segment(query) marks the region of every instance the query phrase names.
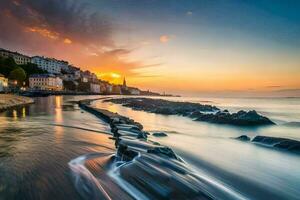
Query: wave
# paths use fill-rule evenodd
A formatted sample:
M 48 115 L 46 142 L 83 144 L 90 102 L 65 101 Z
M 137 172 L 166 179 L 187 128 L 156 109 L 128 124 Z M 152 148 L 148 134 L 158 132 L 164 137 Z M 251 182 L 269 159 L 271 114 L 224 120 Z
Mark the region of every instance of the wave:
M 87 160 L 101 155 L 103 156 L 103 154 L 97 154 L 92 154 L 84 155 L 72 160 L 68 163 L 71 170 L 72 179 L 75 186 L 75 187 L 81 196 L 85 199 L 100 199 L 111 200 L 111 198 L 104 189 L 102 185 L 100 183 L 93 175 L 84 165 Z
M 192 170 L 183 160 L 171 159 L 165 156 L 150 153 L 127 149 L 125 150 L 121 148 L 116 155 L 109 153 L 94 153 L 81 156 L 69 162 L 72 177 L 75 187 L 83 199 L 139 199 L 143 200 L 154 199 L 200 199 L 204 200 L 217 199 L 246 199 L 243 195 L 231 189 L 231 188 L 216 181 L 207 176 L 201 175 Z

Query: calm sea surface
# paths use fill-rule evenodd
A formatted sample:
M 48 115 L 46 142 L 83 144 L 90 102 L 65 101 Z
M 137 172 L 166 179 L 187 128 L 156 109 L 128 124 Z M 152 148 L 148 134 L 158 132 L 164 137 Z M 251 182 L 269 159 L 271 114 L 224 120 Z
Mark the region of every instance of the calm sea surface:
M 230 138 L 246 134 L 252 138 L 257 135 L 283 137 L 300 140 L 300 98 L 249 99 L 241 98 L 177 98 L 173 97 L 167 99 L 179 101 L 189 101 L 215 105 L 219 107 L 231 111 L 254 109 L 279 124 L 275 126 L 256 128 L 245 128 L 223 125 L 218 125 L 201 122 L 195 122 L 188 118 L 177 116 L 166 116 L 138 111 L 110 103 L 104 103 L 100 100 L 93 102 L 95 106 L 125 115 L 143 124 L 146 130 L 151 132 L 162 131 L 167 133 L 169 137 L 161 138 L 150 138 L 156 141 L 169 146 L 179 155 L 203 178 L 241 199 L 300 199 L 300 156 L 286 152 L 276 150 L 256 144 L 237 141 Z M 109 126 L 89 113 L 83 112 L 74 104 L 70 101 L 87 98 L 82 96 L 51 96 L 47 97 L 37 98 L 35 104 L 0 113 L 0 199 L 80 199 L 80 195 L 75 188 L 71 178 L 68 163 L 79 156 L 94 152 L 101 152 L 114 153 L 113 141 L 109 139 L 109 135 L 100 132 L 109 132 Z M 98 96 L 89 96 L 88 98 L 100 98 Z

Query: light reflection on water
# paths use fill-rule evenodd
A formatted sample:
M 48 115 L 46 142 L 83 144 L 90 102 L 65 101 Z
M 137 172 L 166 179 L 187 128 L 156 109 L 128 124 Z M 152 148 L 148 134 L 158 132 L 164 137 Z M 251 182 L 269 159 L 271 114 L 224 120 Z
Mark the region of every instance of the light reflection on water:
M 268 196 L 274 199 L 300 199 L 300 193 L 299 186 L 300 184 L 300 156 L 264 147 L 251 143 L 237 141 L 230 138 L 246 134 L 252 138 L 258 135 L 264 135 L 290 138 L 300 140 L 300 127 L 281 124 L 274 126 L 253 128 L 237 127 L 225 125 L 219 125 L 202 122 L 195 122 L 188 118 L 179 116 L 167 116 L 133 110 L 129 108 L 116 104 L 108 103 L 98 101 L 93 103 L 95 106 L 113 111 L 129 117 L 143 124 L 145 130 L 152 132 L 159 131 L 165 131 L 169 137 L 152 139 L 171 147 L 185 160 L 196 168 L 200 172 L 208 174 L 213 178 L 217 179 L 245 194 L 252 198 L 259 199 Z M 299 120 L 298 116 L 294 119 L 294 114 L 300 111 L 279 110 L 283 108 L 299 108 L 300 103 L 293 101 L 290 106 L 290 100 L 279 103 L 277 99 L 273 103 L 270 99 L 263 103 L 261 99 L 255 99 L 249 100 L 250 104 L 246 104 L 247 100 L 243 100 L 235 107 L 231 104 L 227 107 L 226 103 L 229 99 L 225 99 L 224 102 L 219 102 L 218 106 L 224 108 L 230 108 L 230 110 L 251 109 L 260 110 L 261 113 L 272 113 L 266 116 L 271 117 L 278 116 L 278 109 L 282 115 L 281 121 L 290 122 L 290 121 Z M 267 102 L 274 106 L 273 109 L 268 110 Z M 194 102 L 199 102 L 203 100 L 193 99 Z M 254 102 L 260 102 L 257 108 Z M 229 100 L 236 103 L 239 100 Z
M 71 180 L 70 181 L 68 162 L 73 159 L 84 154 L 97 151 L 114 151 L 114 146 L 112 141 L 108 139 L 107 135 L 70 127 L 74 126 L 107 131 L 107 125 L 92 115 L 86 113 L 82 113 L 78 107 L 66 102 L 74 99 L 73 97 L 51 96 L 44 98 L 36 98 L 35 104 L 10 110 L 0 114 L 0 199 L 67 199 L 80 199 L 80 197 L 75 189 Z M 56 123 L 62 126 L 55 126 Z M 70 126 L 69 129 L 63 126 Z

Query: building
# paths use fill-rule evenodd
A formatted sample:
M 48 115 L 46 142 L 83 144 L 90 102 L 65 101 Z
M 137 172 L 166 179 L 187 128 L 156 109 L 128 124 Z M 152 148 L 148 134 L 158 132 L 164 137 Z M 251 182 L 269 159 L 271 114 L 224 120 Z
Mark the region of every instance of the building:
M 96 83 L 90 83 L 90 90 L 92 93 L 96 93 L 99 94 L 101 90 L 100 89 L 100 84 Z
M 96 74 L 95 73 L 91 73 L 90 80 L 92 82 L 97 82 L 98 80 L 98 78 Z
M 8 50 L 2 49 L 0 47 L 0 56 L 1 56 L 5 58 L 9 58 L 9 57 L 13 58 L 16 63 L 16 64 L 21 65 L 26 64 L 31 62 L 31 58 L 28 56 L 21 54 L 17 52 L 12 52 Z
M 61 78 L 53 75 L 51 74 L 37 74 L 35 75 L 31 75 L 29 78 L 29 86 L 31 89 L 38 90 L 46 90 L 59 91 L 63 90 L 63 82 Z
M 3 76 L 5 75 L 0 74 L 0 92 L 6 91 L 8 87 L 8 79 Z
M 61 76 L 62 80 L 67 81 L 74 81 L 75 79 L 74 74 L 64 74 Z
M 31 62 L 37 65 L 39 68 L 44 70 L 51 74 L 61 74 L 61 70 L 63 69 L 67 69 L 68 67 L 68 62 L 54 59 L 55 58 L 48 58 L 40 56 L 35 56 L 31 58 Z
M 127 86 L 125 77 L 124 76 L 122 87 L 123 90 L 127 90 Z
M 109 83 L 106 87 L 106 91 L 109 95 L 110 94 L 113 92 L 113 86 L 110 84 Z
M 111 93 L 114 94 L 122 94 L 122 93 L 120 85 L 112 85 L 112 89 Z
M 81 75 L 81 71 L 80 70 L 76 70 L 75 72 L 74 70 L 74 74 L 75 80 L 76 80 L 80 79 Z
M 131 88 L 128 88 L 130 94 L 133 95 L 140 95 L 140 90 L 138 88 L 134 88 L 130 87 Z

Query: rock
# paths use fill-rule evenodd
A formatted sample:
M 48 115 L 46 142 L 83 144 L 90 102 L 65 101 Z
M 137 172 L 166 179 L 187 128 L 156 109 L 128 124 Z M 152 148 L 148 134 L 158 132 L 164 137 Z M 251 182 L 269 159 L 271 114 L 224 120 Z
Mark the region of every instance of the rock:
M 275 148 L 289 151 L 293 152 L 300 153 L 300 141 L 284 138 L 275 137 L 263 136 L 257 136 L 251 141 L 253 142 Z
M 185 164 L 164 156 L 158 156 L 155 154 L 142 152 L 132 160 L 128 162 L 126 159 L 130 159 L 135 154 L 129 151 L 128 153 L 123 153 L 126 162 L 119 167 L 118 168 L 114 175 L 129 184 L 133 188 L 145 197 L 139 199 L 188 199 L 213 200 L 203 187 L 203 180 L 194 174 Z M 122 188 L 127 192 L 128 187 Z
M 129 107 L 136 110 L 142 110 L 148 112 L 166 115 L 176 115 L 187 116 L 196 120 L 197 121 L 202 121 L 211 123 L 226 124 L 242 126 L 248 126 L 269 125 L 276 124 L 266 117 L 259 115 L 256 111 L 252 110 L 247 112 L 242 110 L 236 113 L 231 113 L 227 110 L 222 111 L 218 108 L 214 106 L 210 105 L 204 105 L 196 103 L 184 102 L 177 102 L 169 101 L 161 99 L 141 98 L 121 98 L 117 99 L 108 99 L 103 101 L 121 104 L 124 106 Z
M 249 137 L 246 135 L 241 135 L 241 136 L 234 138 L 234 139 L 242 141 L 250 141 L 250 137 Z
M 173 151 L 173 150 L 168 147 L 156 147 L 152 149 L 148 149 L 147 152 L 148 153 L 150 153 L 158 155 L 163 155 L 169 157 L 169 158 L 178 159 L 176 155 Z
M 164 137 L 168 136 L 166 133 L 162 132 L 156 132 L 152 134 L 153 136 L 158 137 Z
M 255 110 L 247 112 L 242 110 L 240 111 L 232 114 L 225 112 L 218 112 L 215 114 L 205 114 L 200 112 L 194 113 L 192 115 L 196 120 L 197 121 L 203 121 L 213 123 L 224 124 L 228 124 L 242 126 L 250 126 L 267 125 L 271 125 L 276 124 L 266 117 L 259 115 Z
M 195 111 L 212 112 L 220 110 L 217 107 L 209 105 L 205 105 L 197 103 L 183 102 L 177 102 L 169 101 L 161 99 L 141 98 L 120 98 L 118 99 L 108 99 L 103 101 L 106 102 L 110 102 L 118 104 L 122 104 L 124 106 L 132 108 L 136 110 L 143 110 L 149 112 L 160 114 L 171 115 L 175 114 L 182 115 L 188 115 L 193 112 Z

